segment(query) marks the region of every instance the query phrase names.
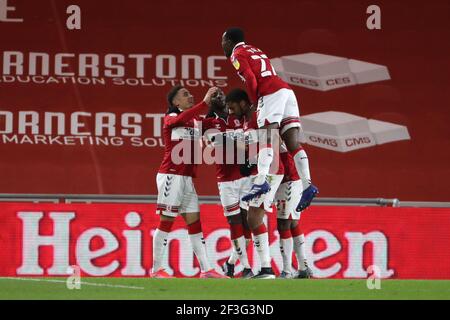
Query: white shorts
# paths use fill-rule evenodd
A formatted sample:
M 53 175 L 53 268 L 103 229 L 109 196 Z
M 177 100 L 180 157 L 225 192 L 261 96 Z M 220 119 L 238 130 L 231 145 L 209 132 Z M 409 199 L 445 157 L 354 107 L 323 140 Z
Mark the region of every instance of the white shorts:
M 242 208 L 246 210 L 248 209 L 248 203 L 241 200 L 244 195 L 248 194 L 251 188 L 252 182 L 251 177 L 244 177 L 239 179 L 231 181 L 222 182 L 218 182 L 218 186 L 220 198 L 224 211 L 225 217 L 234 215 L 239 214 Z
M 303 191 L 302 184 L 301 180 L 300 180 L 286 182 L 281 184 L 275 196 L 276 205 L 277 209 L 277 218 L 282 219 L 286 219 L 299 220 L 302 212 L 297 212 L 296 209 Z
M 259 128 L 268 123 L 278 123 L 280 127 L 280 134 L 282 134 L 292 127 L 300 127 L 300 113 L 296 97 L 293 91 L 287 88 L 283 88 L 275 92 L 275 93 L 260 97 L 258 100 L 257 115 L 257 123 Z
M 187 213 L 194 213 L 199 212 L 199 208 L 198 197 L 191 177 L 172 174 L 168 174 L 158 173 L 156 178 L 157 182 L 158 194 L 156 213 L 172 217 L 176 217 L 180 214 Z
M 271 189 L 268 193 L 262 195 L 250 201 L 248 205 L 251 207 L 260 207 L 264 202 L 264 210 L 267 212 L 272 212 L 272 203 L 273 205 L 275 195 L 277 191 L 284 176 L 282 175 L 276 175 L 270 174 L 266 176 L 270 185 Z M 252 178 L 256 177 L 257 176 L 252 176 Z

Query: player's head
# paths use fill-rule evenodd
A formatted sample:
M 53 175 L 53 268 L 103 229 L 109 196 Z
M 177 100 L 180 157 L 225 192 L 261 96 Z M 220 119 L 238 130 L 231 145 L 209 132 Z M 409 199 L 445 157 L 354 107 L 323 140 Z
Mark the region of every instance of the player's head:
M 223 91 L 219 89 L 212 97 L 211 100 L 211 107 L 213 110 L 224 111 L 225 109 L 225 95 Z
M 241 118 L 245 114 L 247 113 L 251 105 L 249 98 L 245 90 L 237 88 L 230 91 L 227 95 L 225 99 L 229 114 L 234 114 L 237 118 Z
M 181 110 L 185 110 L 190 108 L 193 106 L 194 102 L 193 96 L 191 94 L 187 89 L 180 85 L 179 85 L 172 87 L 167 96 L 168 105 L 169 109 L 169 113 L 172 111 Z
M 229 28 L 223 33 L 222 40 L 222 47 L 226 56 L 226 57 L 230 57 L 232 53 L 233 49 L 236 44 L 240 42 L 244 42 L 244 33 L 242 29 L 237 27 L 231 27 L 233 28 Z

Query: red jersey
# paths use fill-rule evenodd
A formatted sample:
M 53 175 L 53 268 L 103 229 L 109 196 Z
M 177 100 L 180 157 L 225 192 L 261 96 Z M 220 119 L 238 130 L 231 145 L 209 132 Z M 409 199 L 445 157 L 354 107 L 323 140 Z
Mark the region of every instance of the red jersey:
M 243 127 L 246 137 L 245 136 L 246 141 L 249 145 L 254 144 L 257 138 L 257 131 L 258 129 L 256 117 L 256 113 L 252 113 L 251 118 L 249 119 L 243 118 L 244 122 Z M 271 174 L 284 175 L 285 170 L 284 166 L 283 161 L 280 161 L 280 154 L 279 150 L 274 150 L 274 155 L 272 163 L 269 172 Z M 248 158 L 252 159 L 256 158 L 256 152 L 258 152 L 258 148 L 253 147 L 249 147 Z M 252 170 L 251 175 L 257 175 L 257 169 L 256 167 Z
M 206 112 L 208 105 L 204 102 L 202 102 L 193 107 L 178 114 L 174 113 L 167 114 L 164 118 L 162 132 L 164 144 L 164 154 L 162 162 L 158 171 L 160 173 L 173 174 L 185 176 L 195 177 L 196 172 L 195 155 L 199 148 L 194 146 L 197 142 L 200 146 L 200 135 L 198 130 L 196 127 L 196 121 L 200 120 L 199 115 Z M 174 147 L 182 143 L 186 144 L 184 149 L 183 147 L 183 152 L 175 152 L 176 159 L 173 158 L 172 151 Z M 188 152 L 188 154 L 184 154 L 184 150 Z
M 240 171 L 240 165 L 237 160 L 237 152 L 236 143 L 233 141 L 233 146 L 227 146 L 223 144 L 214 147 L 214 157 L 219 163 L 216 162 L 216 178 L 218 182 L 233 181 L 242 178 Z M 202 128 L 205 132 L 210 129 L 216 129 L 222 133 L 222 139 L 228 143 L 235 140 L 235 136 L 238 130 L 243 128 L 243 123 L 234 116 L 230 115 L 225 119 L 217 116 L 207 118 L 202 121 Z M 232 159 L 227 159 L 226 149 L 231 147 L 233 148 L 234 156 Z M 219 133 L 213 131 L 214 136 Z M 210 137 L 206 137 L 211 141 Z M 224 139 L 228 136 L 228 140 Z
M 285 88 L 290 89 L 290 86 L 277 75 L 266 54 L 256 47 L 240 42 L 234 48 L 230 59 L 242 80 L 245 81 L 249 97 L 253 103 L 257 102 L 259 97 L 271 94 L 281 89 Z

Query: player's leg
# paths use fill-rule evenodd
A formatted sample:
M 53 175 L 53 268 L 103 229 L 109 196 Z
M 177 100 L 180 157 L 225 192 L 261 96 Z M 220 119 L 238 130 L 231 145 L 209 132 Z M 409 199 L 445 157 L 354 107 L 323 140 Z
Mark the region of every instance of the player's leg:
M 277 227 L 280 237 L 279 244 L 280 242 L 280 251 L 282 256 L 283 266 L 280 278 L 284 278 L 288 279 L 293 277 L 292 274 L 292 262 L 293 244 L 293 240 L 291 232 L 290 225 L 292 221 L 287 219 L 283 219 L 277 218 Z
M 249 226 L 247 216 L 248 218 L 249 203 L 248 201 L 244 201 L 241 199 L 240 203 L 242 219 L 243 226 L 244 230 L 244 234 L 246 241 L 246 246 L 248 247 L 252 239 L 252 235 L 251 230 Z M 252 178 L 250 175 L 249 177 L 245 177 L 240 179 L 240 196 L 238 197 L 242 198 L 242 195 L 248 194 L 251 189 L 252 185 Z
M 285 182 L 280 185 L 277 191 L 275 198 L 276 203 L 277 207 L 277 228 L 280 237 L 279 242 L 283 265 L 281 275 L 280 273 L 280 278 L 292 278 L 292 263 L 293 241 L 291 231 L 291 223 L 289 209 L 289 205 L 292 200 L 292 182 Z
M 307 264 L 306 254 L 305 253 L 304 236 L 299 223 L 302 213 L 296 210 L 298 202 L 297 198 L 291 196 L 302 192 L 302 184 L 300 180 L 290 181 L 282 184 L 279 189 L 280 193 L 277 193 L 277 199 L 284 200 L 283 206 L 277 212 L 277 217 L 289 221 L 288 227 L 292 238 L 293 250 L 296 256 L 298 264 L 298 272 L 296 277 L 303 278 L 308 278 L 312 276 L 312 273 Z
M 232 245 L 232 252 L 228 260 L 222 265 L 222 269 L 225 274 L 230 277 L 234 277 L 234 267 L 236 263 L 239 258 L 239 248 L 237 243 L 235 240 L 243 234 L 242 227 L 242 222 L 241 224 L 241 228 L 239 228 L 239 222 L 235 216 L 240 214 L 240 210 L 239 203 L 240 202 L 238 190 L 235 185 L 234 181 L 226 181 L 224 182 L 218 182 L 219 195 L 223 209 L 224 215 L 227 219 L 229 225 L 230 233 L 230 238 Z
M 235 246 L 232 238 L 230 237 L 232 245 L 232 252 L 230 256 L 223 266 L 222 265 L 222 269 L 227 276 L 232 277 L 234 276 L 234 266 L 237 262 L 239 259 L 239 254 Z M 231 231 L 231 226 L 230 229 Z
M 234 276 L 235 269 L 235 265 L 239 259 L 239 254 L 238 250 L 239 250 L 238 244 L 236 239 L 238 231 L 238 225 L 233 226 L 231 222 L 227 219 L 230 229 L 230 238 L 232 247 L 232 251 L 230 256 L 229 257 L 222 266 L 222 270 L 224 274 L 231 278 L 235 277 Z
M 242 216 L 239 212 L 238 214 L 226 217 L 230 227 L 231 235 L 231 239 L 233 247 L 233 253 L 230 257 L 225 265 L 225 269 L 227 269 L 226 276 L 234 276 L 234 266 L 238 258 L 245 269 L 250 269 L 247 253 L 246 245 L 246 240 L 244 234 L 244 230 Z
M 313 275 L 312 270 L 309 268 L 305 252 L 305 240 L 304 235 L 300 227 L 299 220 L 293 222 L 291 226 L 291 231 L 293 239 L 293 245 L 295 254 L 297 258 L 298 266 L 298 271 L 297 278 L 311 278 Z
M 224 211 L 224 215 L 227 219 L 230 229 L 230 234 L 232 246 L 232 253 L 229 258 L 222 267 L 225 274 L 230 277 L 234 277 L 234 267 L 238 259 L 245 267 L 248 267 L 248 261 L 246 251 L 244 232 L 243 224 L 240 205 L 240 188 L 241 184 L 240 180 L 220 182 L 219 181 L 218 186 L 220 198 Z
M 294 162 L 297 170 L 302 182 L 303 188 L 303 192 L 297 207 L 297 211 L 301 211 L 305 209 L 309 206 L 311 202 L 318 192 L 318 188 L 311 183 L 311 177 L 309 167 L 309 161 L 307 155 L 305 151 L 301 145 L 299 139 L 299 131 L 300 131 L 298 127 L 293 127 L 282 133 L 282 138 L 285 143 L 287 148 L 293 157 Z
M 170 217 L 160 214 L 160 222 L 158 227 L 155 231 L 153 235 L 153 265 L 151 273 L 152 277 L 161 278 L 167 278 L 171 277 L 162 269 L 162 262 L 167 248 L 168 238 L 170 232 L 175 219 L 174 217 Z
M 279 129 L 282 118 L 287 97 L 281 90 L 269 95 L 260 97 L 258 100 L 257 114 L 258 134 L 258 154 L 257 165 L 258 173 L 253 182 L 252 188 L 249 194 L 244 197 L 243 200 L 248 201 L 262 194 L 269 192 L 268 185 L 266 179 L 274 159 L 274 150 L 278 150 L 279 136 Z
M 244 210 L 241 206 L 241 211 L 243 230 L 244 234 L 245 244 L 243 247 L 242 253 L 243 257 L 241 261 L 241 264 L 243 260 L 244 261 L 243 266 L 244 264 L 244 268 L 242 272 L 241 278 L 247 279 L 253 277 L 254 275 L 251 268 L 248 258 L 248 254 L 247 249 L 252 240 L 252 235 L 251 230 L 248 224 L 247 218 L 248 212 L 248 208 L 247 206 Z M 245 265 L 245 260 L 246 262 L 248 266 Z
M 248 217 L 247 217 L 250 229 L 252 230 L 254 245 L 259 257 L 261 268 L 260 272 L 253 278 L 258 278 L 265 279 L 276 278 L 271 267 L 270 259 L 270 250 L 268 232 L 263 220 L 265 213 L 264 208 L 250 206 L 248 213 Z
M 153 265 L 151 273 L 151 277 L 160 278 L 169 278 L 172 277 L 163 270 L 162 262 L 167 248 L 168 238 L 170 232 L 174 221 L 178 214 L 178 210 L 180 203 L 178 198 L 183 186 L 183 182 L 180 176 L 165 174 L 158 174 L 157 177 L 158 196 L 156 213 L 160 215 L 160 222 L 158 227 L 153 234 Z
M 297 207 L 298 212 L 307 208 L 318 192 L 317 187 L 312 184 L 309 166 L 309 161 L 307 155 L 300 142 L 300 133 L 299 110 L 296 98 L 292 90 L 287 90 L 286 92 L 287 98 L 282 121 L 280 127 L 280 133 L 285 144 L 288 150 L 292 156 L 298 173 L 301 179 L 303 186 L 303 192 Z
M 189 238 L 195 255 L 199 262 L 201 271 L 200 278 L 229 278 L 226 276 L 222 275 L 217 272 L 210 266 L 208 257 L 206 251 L 206 246 L 202 229 L 199 212 L 188 212 L 182 215 L 187 225 Z
M 182 198 L 181 206 L 180 210 L 187 226 L 189 238 L 195 255 L 199 261 L 201 272 L 200 277 L 205 278 L 222 278 L 226 277 L 218 273 L 210 266 L 206 251 L 206 246 L 202 229 L 199 210 L 198 197 L 191 177 L 184 177 L 186 181 L 184 192 Z
M 243 261 L 245 261 L 249 265 L 244 267 L 243 272 L 242 270 L 241 278 L 247 279 L 253 277 L 254 275 L 250 265 L 248 259 L 247 249 L 252 239 L 252 233 L 248 223 L 248 218 L 249 202 L 243 201 L 241 199 L 240 203 L 242 220 L 243 229 L 245 242 L 244 250 L 242 250 L 243 257 Z M 252 185 L 252 181 L 253 177 L 249 176 L 238 179 L 239 183 L 239 199 L 244 195 L 248 194 L 251 189 Z
M 278 135 L 278 123 L 273 123 L 264 126 L 258 129 L 258 149 L 257 167 L 258 173 L 253 180 L 253 184 L 249 193 L 242 198 L 245 202 L 253 199 L 257 197 L 270 191 L 270 187 L 267 181 L 266 182 L 274 157 L 274 147 L 272 144 L 273 141 L 280 141 L 275 137 L 273 136 Z
M 252 235 L 251 230 L 248 224 L 247 218 L 248 214 L 248 208 L 246 209 L 241 208 L 241 212 L 243 223 L 244 232 L 244 236 L 246 241 L 246 247 L 248 247 L 248 246 L 252 240 Z
M 273 279 L 275 276 L 271 267 L 271 262 L 269 240 L 267 228 L 263 220 L 266 212 L 272 212 L 272 204 L 277 190 L 283 178 L 283 175 L 268 175 L 268 182 L 271 188 L 269 192 L 254 199 L 249 202 L 249 208 L 247 220 L 250 228 L 253 234 L 254 245 L 260 258 L 261 268 L 260 272 L 253 278 L 262 279 Z

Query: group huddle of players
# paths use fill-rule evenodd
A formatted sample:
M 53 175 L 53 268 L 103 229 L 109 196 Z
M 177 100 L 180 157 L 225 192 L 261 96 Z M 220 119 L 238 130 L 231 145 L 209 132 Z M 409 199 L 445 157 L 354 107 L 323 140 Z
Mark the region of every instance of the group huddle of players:
M 234 267 L 238 259 L 243 267 L 241 278 L 272 279 L 276 277 L 272 269 L 267 228 L 264 222 L 265 213 L 272 212 L 272 204 L 277 205 L 277 226 L 280 236 L 280 250 L 284 261 L 280 278 L 310 278 L 312 274 L 305 257 L 304 237 L 299 224 L 301 212 L 308 207 L 319 190 L 311 183 L 308 159 L 299 141 L 299 110 L 296 98 L 289 85 L 277 76 L 267 56 L 259 48 L 245 44 L 243 31 L 238 28 L 230 28 L 222 35 L 222 47 L 248 89 L 233 89 L 226 95 L 219 89 L 215 87 L 209 89 L 202 102 L 194 106 L 194 99 L 188 90 L 180 85 L 172 88 L 167 97 L 169 108 L 164 118 L 163 135 L 165 147 L 163 160 L 157 175 L 158 198 L 157 213 L 160 217 L 160 223 L 153 236 L 153 267 L 151 276 L 157 278 L 172 278 L 161 265 L 167 246 L 167 239 L 175 219 L 179 214 L 185 220 L 193 250 L 200 264 L 200 278 L 224 278 L 235 277 Z M 198 198 L 193 181 L 196 169 L 195 153 L 182 155 L 181 162 L 179 158 L 180 147 L 194 144 L 203 136 L 213 150 L 216 161 L 216 175 L 220 198 L 229 225 L 233 249 L 232 254 L 222 267 L 224 275 L 211 268 L 207 256 L 200 219 Z M 247 248 L 252 239 L 262 267 L 254 275 L 248 260 Z M 297 260 L 298 270 L 292 272 L 292 256 L 294 250 Z M 232 150 L 233 161 L 223 161 L 226 153 Z M 239 153 L 244 155 L 243 162 L 236 158 Z M 184 148 L 185 154 L 196 148 Z

